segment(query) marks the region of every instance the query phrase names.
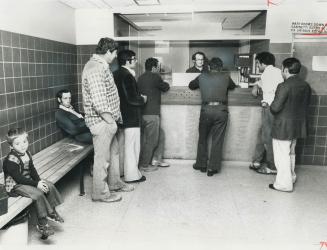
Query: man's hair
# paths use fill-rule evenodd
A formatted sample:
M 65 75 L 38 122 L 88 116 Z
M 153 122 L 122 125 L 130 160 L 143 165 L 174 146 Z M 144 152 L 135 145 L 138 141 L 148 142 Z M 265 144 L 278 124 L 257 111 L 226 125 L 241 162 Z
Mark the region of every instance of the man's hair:
M 158 61 L 159 63 L 158 59 L 154 58 L 151 57 L 151 58 L 146 59 L 145 64 L 145 70 L 147 71 L 151 71 L 153 67 L 157 67 L 158 65 Z
M 102 55 L 106 54 L 108 50 L 111 52 L 118 49 L 118 45 L 117 44 L 113 39 L 106 37 L 100 39 L 95 50 L 96 54 L 100 54 Z
M 287 68 L 290 74 L 298 74 L 300 71 L 301 67 L 301 63 L 297 58 L 291 57 L 293 58 L 288 58 L 283 61 L 282 64 L 283 68 Z
M 210 70 L 221 70 L 223 66 L 223 62 L 220 58 L 216 57 L 214 57 L 210 60 L 209 64 L 210 68 Z
M 131 61 L 133 56 L 135 56 L 136 55 L 134 51 L 130 50 L 123 50 L 119 52 L 117 56 L 117 59 L 120 66 L 125 65 L 127 61 Z
M 196 60 L 196 55 L 198 54 L 203 56 L 203 59 L 205 59 L 205 54 L 202 52 L 199 51 L 195 52 L 192 56 L 192 60 Z
M 10 129 L 7 134 L 7 140 L 8 144 L 12 145 L 14 140 L 18 137 L 25 134 L 28 136 L 27 132 L 22 128 L 12 128 L 14 129 Z
M 257 60 L 261 63 L 265 64 L 266 65 L 271 65 L 275 66 L 275 57 L 272 53 L 268 52 L 260 52 L 262 53 L 258 53 L 255 58 Z
M 61 99 L 63 94 L 66 93 L 71 93 L 71 91 L 67 89 L 61 89 L 63 90 L 59 90 L 56 95 L 56 98 L 60 98 Z

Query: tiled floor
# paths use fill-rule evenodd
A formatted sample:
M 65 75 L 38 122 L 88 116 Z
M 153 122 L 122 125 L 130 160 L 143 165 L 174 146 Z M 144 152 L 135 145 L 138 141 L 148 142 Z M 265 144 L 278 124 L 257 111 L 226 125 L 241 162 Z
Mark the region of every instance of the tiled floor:
M 269 189 L 268 184 L 273 182 L 274 176 L 259 175 L 248 169 L 247 164 L 241 163 L 226 162 L 221 174 L 209 178 L 204 174 L 192 169 L 192 161 L 170 161 L 172 167 L 146 174 L 147 181 L 136 185 L 136 190 L 130 193 L 123 193 L 123 201 L 118 203 L 95 203 L 90 200 L 90 190 L 91 178 L 86 176 L 86 196 L 78 196 L 78 177 L 76 173 L 69 174 L 57 185 L 65 198 L 65 203 L 59 210 L 65 218 L 64 226 L 55 225 L 56 234 L 52 237 L 45 241 L 40 240 L 36 231 L 31 229 L 29 238 L 30 246 L 36 244 L 70 246 L 77 249 L 88 246 L 88 250 L 93 246 L 116 250 L 141 249 L 258 249 L 295 249 L 316 250 L 326 248 L 319 243 L 327 240 L 327 201 L 326 197 L 327 185 L 327 167 L 305 166 L 297 168 L 298 180 L 293 193 L 281 193 Z

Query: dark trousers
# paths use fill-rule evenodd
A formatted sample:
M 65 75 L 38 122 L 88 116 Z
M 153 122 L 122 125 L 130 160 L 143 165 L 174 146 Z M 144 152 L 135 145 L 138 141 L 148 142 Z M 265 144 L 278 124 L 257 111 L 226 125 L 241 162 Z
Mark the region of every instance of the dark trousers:
M 161 162 L 162 160 L 164 147 L 165 137 L 164 131 L 160 127 L 160 115 L 142 115 L 141 138 L 141 152 L 139 162 L 139 166 L 147 167 L 154 160 Z
M 274 118 L 270 110 L 269 106 L 262 108 L 262 126 L 259 131 L 257 139 L 256 149 L 255 150 L 255 154 L 253 158 L 253 162 L 257 162 L 261 163 L 265 160 L 267 164 L 270 169 L 276 170 L 276 168 L 274 162 L 273 150 L 271 133 L 273 121 Z
M 208 169 L 220 171 L 221 167 L 222 156 L 222 152 L 224 139 L 227 123 L 228 118 L 228 114 L 227 110 L 223 107 L 219 106 L 211 106 L 203 105 L 201 109 L 199 127 L 199 136 L 197 154 L 196 162 L 196 166 L 200 168 L 208 168 Z M 208 154 L 208 136 L 211 131 L 212 133 L 212 143 L 209 162 L 207 166 Z

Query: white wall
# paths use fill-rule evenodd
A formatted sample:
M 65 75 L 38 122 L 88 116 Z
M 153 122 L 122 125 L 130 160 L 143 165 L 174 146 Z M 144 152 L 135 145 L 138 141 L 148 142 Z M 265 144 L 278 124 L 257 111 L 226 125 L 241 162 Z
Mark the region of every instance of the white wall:
M 75 44 L 75 16 L 74 9 L 58 2 L 46 0 L 36 2 L 33 0 L 25 0 L 21 1 L 17 0 L 1 0 L 0 11 L 0 29 L 12 32 L 19 33 L 42 38 L 63 42 L 73 44 Z
M 314 3 L 310 0 L 305 0 L 308 2 L 298 0 L 296 1 L 289 0 L 291 1 L 285 1 L 276 6 L 271 6 L 268 10 L 266 34 L 273 44 L 274 43 L 286 42 L 287 43 L 292 42 L 292 37 L 291 26 L 292 22 L 314 22 L 327 23 L 326 15 L 327 17 L 327 3 Z
M 114 34 L 113 23 L 113 13 L 109 10 L 85 9 L 79 9 L 81 10 L 76 10 L 75 14 L 76 18 L 76 44 L 79 45 L 93 44 L 97 44 L 100 38 L 104 37 L 108 37 L 113 38 Z

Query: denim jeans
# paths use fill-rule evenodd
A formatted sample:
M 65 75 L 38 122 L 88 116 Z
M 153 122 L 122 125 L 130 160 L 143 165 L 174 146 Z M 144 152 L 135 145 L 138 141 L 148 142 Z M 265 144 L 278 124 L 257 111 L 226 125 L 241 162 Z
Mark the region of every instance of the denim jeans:
M 274 160 L 272 142 L 271 132 L 272 128 L 273 120 L 274 119 L 269 106 L 265 107 L 262 107 L 262 125 L 258 132 L 256 148 L 255 150 L 255 154 L 253 158 L 253 162 L 257 162 L 261 163 L 265 161 L 270 169 L 276 170 L 275 163 L 274 165 Z
M 37 218 L 39 219 L 44 218 L 48 215 L 53 213 L 54 212 L 54 208 L 59 205 L 63 202 L 62 198 L 60 194 L 52 182 L 46 181 L 47 184 L 49 188 L 49 192 L 45 195 L 41 190 L 36 187 L 27 185 L 23 185 L 19 184 L 15 186 L 13 192 L 21 196 L 31 198 L 33 201 L 33 206 L 35 207 L 37 214 Z
M 109 186 L 114 189 L 118 188 L 124 183 L 120 180 L 119 165 L 119 151 L 118 142 L 116 136 L 117 127 L 116 123 L 109 124 L 104 121 L 96 124 L 89 128 L 93 136 L 94 154 L 93 179 L 92 190 L 92 199 L 99 199 L 107 197 L 111 194 L 110 193 Z

